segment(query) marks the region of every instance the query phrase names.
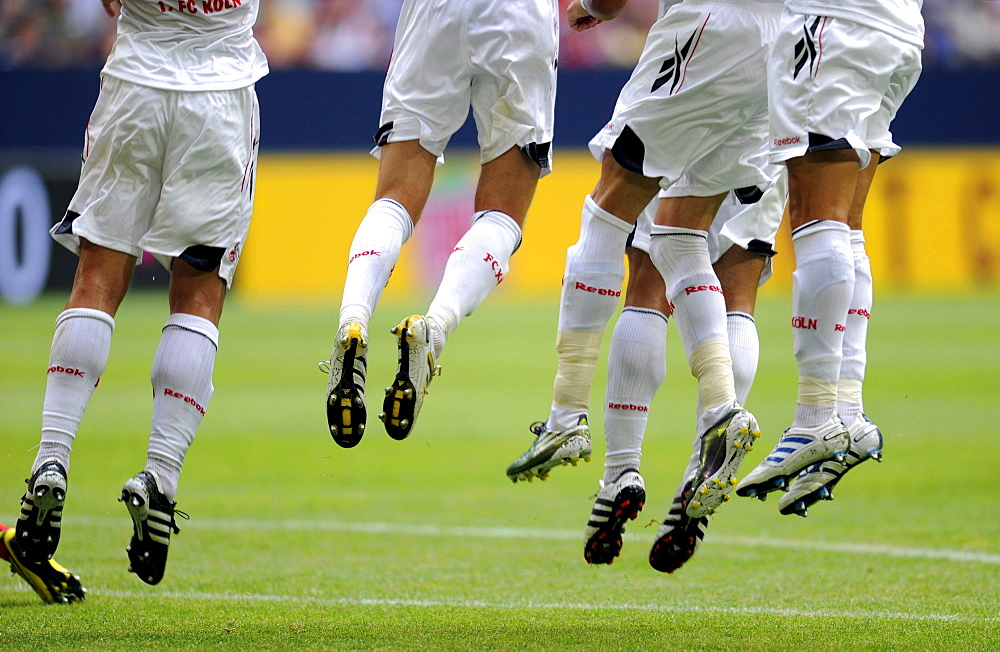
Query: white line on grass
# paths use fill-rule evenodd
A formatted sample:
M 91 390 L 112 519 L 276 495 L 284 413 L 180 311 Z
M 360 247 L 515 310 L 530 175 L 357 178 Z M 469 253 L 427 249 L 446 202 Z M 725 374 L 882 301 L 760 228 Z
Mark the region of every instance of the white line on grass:
M 648 612 L 690 614 L 762 615 L 783 617 L 842 618 L 865 620 L 879 619 L 946 622 L 1000 622 L 1000 617 L 931 613 L 919 613 L 888 611 L 801 610 L 776 607 L 708 607 L 653 604 L 601 604 L 557 602 L 553 603 L 464 600 L 429 600 L 382 598 L 331 598 L 249 593 L 244 594 L 207 592 L 90 590 L 87 595 L 148 601 L 152 598 L 211 602 L 288 604 L 330 606 L 444 608 L 548 611 L 553 610 Z M 26 586 L 18 585 L 16 591 L 30 591 Z
M 264 519 L 195 519 L 185 526 L 193 530 L 228 531 L 263 529 L 283 531 L 327 532 L 406 536 L 460 538 L 570 540 L 580 540 L 581 533 L 575 530 L 498 527 L 450 526 L 378 522 L 355 522 Z M 704 544 L 723 543 L 730 548 L 734 546 L 819 551 L 824 552 L 881 555 L 892 557 L 940 560 L 963 563 L 976 563 L 1000 565 L 1000 554 L 987 552 L 929 548 L 910 548 L 896 545 L 783 539 L 760 537 L 728 537 L 723 542 L 707 537 Z M 73 524 L 102 527 L 120 527 L 123 519 L 84 517 L 72 520 Z

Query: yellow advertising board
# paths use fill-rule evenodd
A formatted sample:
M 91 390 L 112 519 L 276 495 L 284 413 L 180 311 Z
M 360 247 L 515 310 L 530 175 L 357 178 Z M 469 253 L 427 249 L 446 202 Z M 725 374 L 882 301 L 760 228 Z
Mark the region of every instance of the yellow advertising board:
M 880 168 L 866 209 L 865 228 L 877 291 L 963 292 L 1000 286 L 1000 150 L 909 150 Z M 256 208 L 250 236 L 237 276 L 237 289 L 246 298 L 267 300 L 319 298 L 339 302 L 351 239 L 373 198 L 378 162 L 366 154 L 261 154 L 258 168 Z M 566 248 L 577 240 L 582 200 L 595 184 L 600 167 L 585 151 L 557 152 L 554 173 L 541 180 L 528 218 L 521 247 L 511 260 L 511 270 L 498 292 L 511 295 L 544 297 L 558 295 Z M 434 290 L 448 255 L 469 224 L 478 169 L 478 155 L 449 153 L 447 163 L 438 169 L 434 189 L 426 209 L 385 290 L 386 296 L 426 295 Z M 775 273 L 765 292 L 788 292 L 794 261 L 787 227 L 783 225 L 776 248 Z

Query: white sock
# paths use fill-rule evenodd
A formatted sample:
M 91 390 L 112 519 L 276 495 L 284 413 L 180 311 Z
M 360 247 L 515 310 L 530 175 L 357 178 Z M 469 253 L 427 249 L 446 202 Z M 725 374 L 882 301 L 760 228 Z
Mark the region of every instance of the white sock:
M 409 238 L 414 230 L 412 220 L 402 205 L 390 199 L 379 199 L 372 204 L 357 230 L 351 245 L 340 313 L 340 322 L 357 321 L 367 328 L 373 311 L 399 257 L 402 246 Z
M 509 270 L 509 259 L 521 241 L 521 229 L 511 217 L 497 210 L 478 211 L 473 217 L 472 226 L 459 241 L 449 258 L 438 290 L 426 314 L 441 330 L 439 336 L 435 337 L 435 357 L 439 356 L 447 339 L 455 330 L 463 318 L 471 314 L 503 279 Z
M 32 474 L 40 467 L 48 462 L 52 461 L 59 462 L 68 474 L 69 466 L 71 447 L 61 442 L 41 442 L 38 447 L 35 459 L 32 466 Z
M 154 394 L 152 423 L 146 470 L 155 472 L 160 481 L 160 490 L 173 501 L 186 453 L 193 441 L 207 409 L 214 390 L 212 376 L 218 343 L 218 328 L 211 322 L 195 315 L 176 313 L 167 318 L 152 367 L 151 378 Z
M 706 232 L 700 230 L 654 225 L 651 234 L 650 257 L 664 279 L 675 319 L 687 356 L 691 371 L 699 383 L 699 401 L 705 410 L 699 414 L 698 431 L 702 432 L 730 409 L 736 399 L 732 363 L 730 356 L 725 301 L 720 284 L 711 265 Z
M 798 404 L 793 426 L 810 427 L 822 424 L 834 415 L 847 315 L 854 289 L 855 271 L 847 225 L 833 220 L 816 220 L 796 229 L 792 236 L 797 268 L 793 274 L 793 342 L 799 377 Z
M 836 405 L 836 412 L 844 425 L 848 425 L 864 415 L 863 403 L 861 397 L 861 383 L 847 379 L 842 379 L 838 386 L 838 399 Z M 852 391 L 855 387 L 857 391 Z
M 618 304 L 625 275 L 625 246 L 633 226 L 599 207 L 588 195 L 585 199 L 581 220 L 579 241 L 567 249 L 566 262 L 561 293 L 558 329 L 562 331 L 604 331 Z
M 736 399 L 745 406 L 754 381 L 759 361 L 759 338 L 754 319 L 750 314 L 739 312 L 728 312 L 727 317 L 727 326 L 733 371 Z
M 865 239 L 862 230 L 851 230 L 850 239 L 853 255 L 855 278 L 853 295 L 848 313 L 843 343 L 843 355 L 838 383 L 838 398 L 837 411 L 846 425 L 863 414 L 862 389 L 867 360 L 866 351 L 867 331 L 873 303 L 873 283 L 870 262 L 865 249 Z
M 579 241 L 568 248 L 561 292 L 557 339 L 557 371 L 553 385 L 553 400 L 547 425 L 552 430 L 562 430 L 574 427 L 582 416 L 588 415 L 590 395 L 602 338 L 608 321 L 618 305 L 625 274 L 624 256 L 626 243 L 633 226 L 602 209 L 588 195 L 584 200 Z
M 72 308 L 63 311 L 57 318 L 50 352 L 42 417 L 41 442 L 31 473 L 48 460 L 59 461 L 68 472 L 70 451 L 85 410 L 107 364 L 115 322 L 112 316 L 102 311 L 86 308 Z
M 658 311 L 642 308 L 627 307 L 623 310 L 615 326 L 611 340 L 608 363 L 609 367 L 605 407 L 606 456 L 604 474 L 605 482 L 613 482 L 628 468 L 639 469 L 643 439 L 651 401 L 664 379 L 666 370 L 666 339 L 667 317 Z

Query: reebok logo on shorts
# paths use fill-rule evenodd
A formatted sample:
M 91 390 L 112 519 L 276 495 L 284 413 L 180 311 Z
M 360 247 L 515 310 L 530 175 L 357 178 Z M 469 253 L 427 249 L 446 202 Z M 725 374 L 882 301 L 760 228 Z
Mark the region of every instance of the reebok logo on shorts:
M 655 79 L 650 92 L 655 92 L 669 82 L 670 86 L 669 94 L 674 94 L 682 85 L 687 64 L 694 51 L 711 15 L 709 15 L 701 27 L 690 35 L 682 48 L 675 36 L 675 45 L 674 54 L 663 61 L 659 71 L 659 76 Z
M 826 19 L 820 16 L 806 17 L 803 26 L 803 37 L 796 43 L 793 59 L 795 63 L 793 73 L 793 79 L 797 78 L 800 71 L 808 64 L 810 75 L 814 75 L 819 62 L 817 42 L 821 36 L 821 28 L 825 23 Z M 817 37 L 817 32 L 820 32 L 820 37 Z

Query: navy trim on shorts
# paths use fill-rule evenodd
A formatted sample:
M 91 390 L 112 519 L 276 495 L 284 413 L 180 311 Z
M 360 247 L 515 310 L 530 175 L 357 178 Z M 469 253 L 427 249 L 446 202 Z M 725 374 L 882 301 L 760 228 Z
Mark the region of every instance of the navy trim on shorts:
M 376 146 L 381 147 L 387 144 L 390 135 L 393 129 L 394 122 L 391 121 L 381 126 L 372 138 Z
M 778 254 L 773 248 L 773 245 L 758 239 L 752 239 L 747 244 L 746 249 L 749 253 L 769 258 L 770 258 Z
M 80 215 L 79 213 L 67 210 L 64 216 L 55 228 L 54 235 L 72 234 L 72 224 Z
M 749 205 L 758 203 L 763 196 L 765 192 L 755 185 L 742 188 L 738 188 L 733 190 L 734 195 L 741 205 Z
M 202 245 L 194 245 L 186 249 L 177 257 L 187 263 L 200 272 L 209 272 L 219 267 L 222 257 L 225 252 L 225 248 Z
M 614 158 L 624 169 L 643 175 L 643 163 L 645 152 L 645 146 L 634 131 L 626 125 L 617 139 L 611 149 Z
M 849 150 L 854 150 L 853 146 L 844 138 L 835 139 L 819 134 L 813 133 L 809 133 L 808 140 L 808 146 L 806 152 L 809 153 L 824 151 Z
M 541 143 L 532 142 L 521 147 L 521 151 L 538 165 L 541 169 L 547 169 L 549 166 L 549 154 L 551 147 L 551 142 Z

